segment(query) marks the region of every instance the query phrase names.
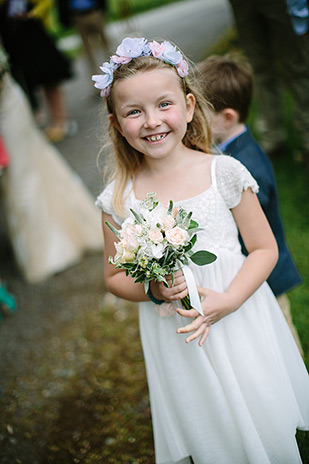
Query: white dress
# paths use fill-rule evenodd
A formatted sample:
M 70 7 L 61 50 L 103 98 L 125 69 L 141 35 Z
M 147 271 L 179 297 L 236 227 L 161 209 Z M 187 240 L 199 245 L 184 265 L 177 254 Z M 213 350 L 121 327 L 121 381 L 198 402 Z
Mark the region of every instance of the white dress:
M 296 427 L 306 431 L 309 427 L 309 381 L 306 369 L 284 317 L 268 284 L 264 283 L 238 310 L 211 326 L 210 334 L 203 346 L 199 347 L 196 341 L 186 344 L 184 334 L 176 335 L 176 328 L 188 324 L 188 320 L 175 313 L 168 317 L 161 317 L 157 310 L 162 307 L 149 302 L 141 302 L 139 308 L 141 338 L 144 352 L 150 396 L 157 464 L 188 463 L 191 455 L 195 464 L 295 464 L 301 462 L 295 438 Z M 177 203 L 188 211 L 193 211 L 193 217 L 204 230 L 199 233 L 195 249 L 206 249 L 217 254 L 217 260 L 212 264 L 202 267 L 190 265 L 198 285 L 217 291 L 225 291 L 245 260 L 239 244 L 237 227 L 230 209 L 239 203 L 242 191 L 250 187 L 255 193 L 258 189 L 256 182 L 240 162 L 225 155 L 216 155 L 212 162 L 212 185 L 204 192 L 194 197 Z M 112 216 L 120 226 L 121 220 L 113 211 L 111 202 L 113 183 L 98 197 L 97 205 Z M 126 208 L 136 208 L 137 202 L 132 189 L 125 204 Z
M 2 184 L 2 198 L 12 244 L 16 260 L 26 280 L 32 283 L 37 282 L 78 262 L 85 250 L 99 250 L 103 248 L 100 214 L 93 204 L 93 197 L 78 176 L 55 147 L 48 142 L 42 133 L 36 126 L 27 99 L 19 86 L 8 74 L 3 77 L 0 104 L 0 130 L 10 157 L 10 163 L 6 171 Z

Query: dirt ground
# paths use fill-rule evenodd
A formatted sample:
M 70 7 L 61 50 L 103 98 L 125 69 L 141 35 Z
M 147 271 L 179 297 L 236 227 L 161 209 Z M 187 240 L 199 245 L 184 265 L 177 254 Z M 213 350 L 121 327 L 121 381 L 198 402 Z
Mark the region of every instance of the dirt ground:
M 9 249 L 1 247 L 0 260 L 6 263 L 6 284 L 18 300 L 18 311 L 14 316 L 4 318 L 0 326 L 0 464 L 94 463 L 107 464 L 143 463 L 147 464 L 154 463 L 152 433 L 148 394 L 142 351 L 139 338 L 137 309 L 135 305 L 123 302 L 106 293 L 104 289 L 102 259 L 101 253 L 87 255 L 79 264 L 39 284 L 29 285 L 20 276 L 15 266 Z

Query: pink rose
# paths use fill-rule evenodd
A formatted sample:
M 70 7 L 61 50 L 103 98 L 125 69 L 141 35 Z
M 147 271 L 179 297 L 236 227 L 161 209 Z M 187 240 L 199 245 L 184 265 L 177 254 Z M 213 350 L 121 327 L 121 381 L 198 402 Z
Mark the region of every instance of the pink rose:
M 166 231 L 166 238 L 168 242 L 176 248 L 180 246 L 184 245 L 188 237 L 188 232 L 183 229 L 182 229 L 178 226 L 177 226 L 172 229 Z
M 138 247 L 138 243 L 135 237 L 131 236 L 125 236 L 119 243 L 128 251 L 135 251 Z
M 163 241 L 163 235 L 159 229 L 157 228 L 149 231 L 149 238 L 155 243 L 159 243 Z
M 161 220 L 162 227 L 164 231 L 169 230 L 173 228 L 175 224 L 175 220 L 174 220 L 173 216 L 169 215 L 165 215 Z

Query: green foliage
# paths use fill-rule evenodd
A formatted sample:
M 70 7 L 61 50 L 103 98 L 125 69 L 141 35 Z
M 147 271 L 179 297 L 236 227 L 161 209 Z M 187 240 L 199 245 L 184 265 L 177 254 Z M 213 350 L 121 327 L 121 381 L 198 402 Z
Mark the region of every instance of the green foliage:
M 138 14 L 146 11 L 173 3 L 180 0 L 108 0 L 108 18 L 111 20 L 119 20 L 123 19 L 128 18 L 134 14 Z

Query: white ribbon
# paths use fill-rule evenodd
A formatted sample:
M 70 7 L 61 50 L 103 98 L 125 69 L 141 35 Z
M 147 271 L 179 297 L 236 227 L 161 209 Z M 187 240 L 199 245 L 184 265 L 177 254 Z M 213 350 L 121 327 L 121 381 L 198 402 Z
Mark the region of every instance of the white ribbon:
M 185 264 L 182 268 L 183 273 L 186 281 L 189 295 L 191 304 L 191 306 L 195 309 L 203 316 L 204 316 L 204 314 L 202 310 L 201 303 L 196 284 L 193 274 L 189 267 Z

